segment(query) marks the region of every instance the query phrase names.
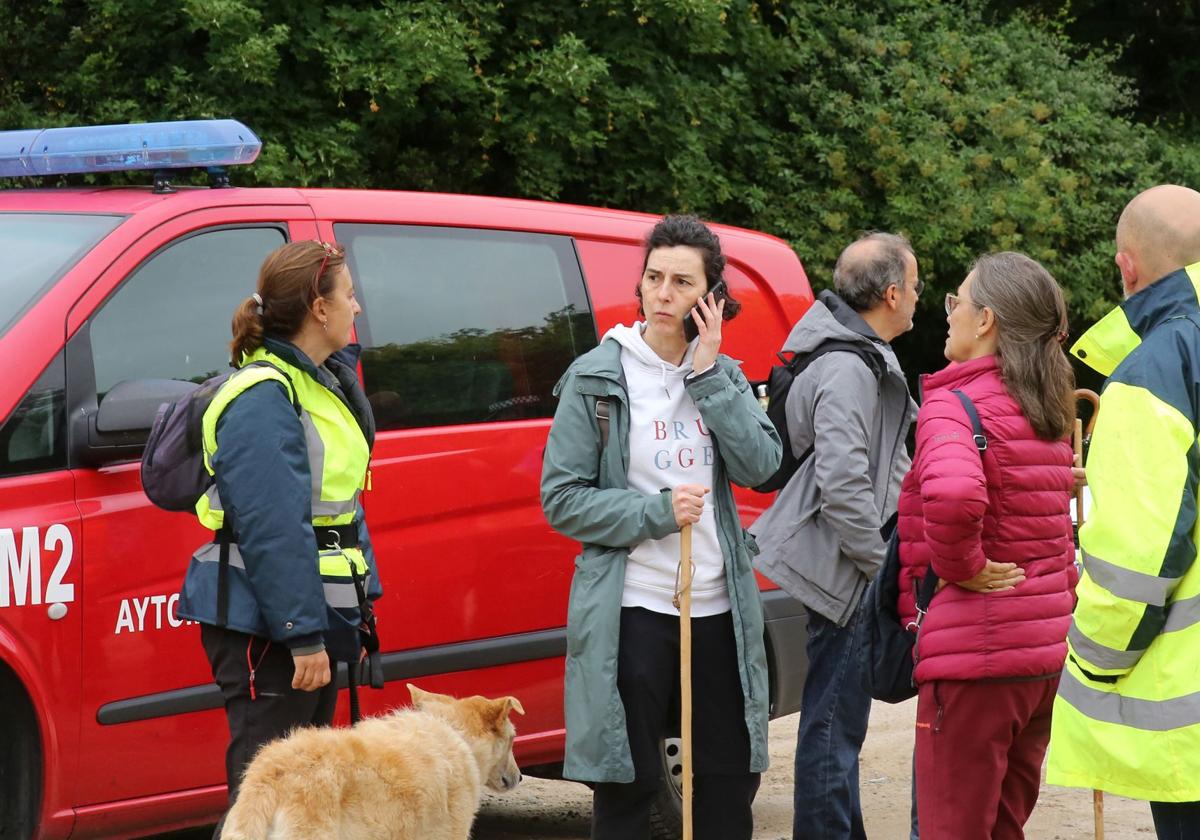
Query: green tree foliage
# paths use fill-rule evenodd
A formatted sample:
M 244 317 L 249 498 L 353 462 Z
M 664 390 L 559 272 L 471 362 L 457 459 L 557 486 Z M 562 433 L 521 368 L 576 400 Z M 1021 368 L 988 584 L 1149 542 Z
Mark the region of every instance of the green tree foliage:
M 1119 294 L 1110 251 L 1115 216 L 1135 191 L 1162 180 L 1183 180 L 1200 171 L 1197 153 L 1133 119 L 1134 90 L 1103 56 L 1075 48 L 1059 26 L 1016 16 L 990 18 L 981 0 L 758 0 L 445 0 L 342 0 L 8 0 L 9 49 L 0 53 L 0 124 L 6 127 L 234 116 L 265 138 L 263 158 L 238 183 L 381 187 L 512 195 L 661 212 L 682 210 L 779 235 L 795 246 L 816 285 L 824 285 L 839 249 L 864 228 L 903 231 L 913 239 L 929 286 L 922 315 L 935 322 L 942 293 L 957 285 L 976 253 L 1017 248 L 1045 262 L 1068 289 L 1077 330 L 1102 314 Z M 930 369 L 940 356 L 940 341 L 900 346 L 915 369 Z
M 1115 67 L 1132 78 L 1138 89 L 1137 111 L 1142 117 L 1174 123 L 1183 120 L 1194 130 L 1200 123 L 1200 53 L 1195 49 L 1200 36 L 1200 6 L 1193 0 L 990 0 L 990 8 L 1003 15 L 1035 15 L 1061 28 L 1075 41 L 1116 56 Z

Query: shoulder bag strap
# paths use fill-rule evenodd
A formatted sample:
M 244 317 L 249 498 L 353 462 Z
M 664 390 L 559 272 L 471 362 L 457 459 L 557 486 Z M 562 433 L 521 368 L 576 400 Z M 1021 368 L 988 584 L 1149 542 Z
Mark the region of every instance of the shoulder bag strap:
M 610 401 L 597 398 L 595 405 L 595 416 L 597 420 L 600 432 L 601 451 L 603 452 L 607 445 L 609 435 L 610 417 Z
M 962 391 L 954 388 L 953 392 L 962 405 L 972 426 L 973 440 L 980 454 L 981 458 L 988 445 L 986 436 L 976 409 L 971 399 Z M 938 576 L 931 567 L 922 582 L 917 595 L 916 603 L 919 618 L 927 611 L 935 591 L 938 580 Z

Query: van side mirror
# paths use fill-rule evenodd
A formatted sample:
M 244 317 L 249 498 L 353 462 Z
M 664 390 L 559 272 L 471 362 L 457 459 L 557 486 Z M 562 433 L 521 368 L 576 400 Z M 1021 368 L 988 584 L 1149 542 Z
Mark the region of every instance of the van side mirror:
M 163 403 L 176 401 L 199 386 L 193 383 L 170 379 L 136 379 L 119 382 L 109 390 L 100 402 L 96 416 L 95 429 L 102 434 L 142 431 L 148 432 L 152 425 L 159 407 Z
M 94 468 L 140 459 L 145 444 L 159 407 L 163 403 L 175 401 L 196 388 L 198 384 L 169 379 L 137 379 L 123 381 L 115 385 L 103 396 L 96 411 L 84 412 L 80 417 L 79 437 L 75 456 L 81 465 Z

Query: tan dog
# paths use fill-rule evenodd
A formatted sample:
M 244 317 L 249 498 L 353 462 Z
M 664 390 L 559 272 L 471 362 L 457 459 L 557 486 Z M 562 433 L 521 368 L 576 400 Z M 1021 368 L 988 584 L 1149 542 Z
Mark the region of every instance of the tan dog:
M 248 767 L 238 797 L 225 822 L 221 840 L 311 840 L 318 837 L 345 840 L 467 840 L 485 786 L 497 791 L 511 790 L 522 778 L 511 751 L 516 730 L 508 718 L 511 710 L 524 714 L 520 701 L 513 697 L 492 700 L 477 696 L 461 699 L 427 692 L 409 684 L 414 708 L 403 708 L 383 716 L 366 719 L 353 728 L 304 728 L 263 747 Z

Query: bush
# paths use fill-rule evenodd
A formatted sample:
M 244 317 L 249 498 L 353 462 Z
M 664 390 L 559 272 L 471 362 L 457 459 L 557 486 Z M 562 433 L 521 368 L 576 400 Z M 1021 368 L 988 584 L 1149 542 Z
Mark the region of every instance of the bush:
M 923 303 L 925 323 L 937 324 L 942 293 L 955 287 L 978 252 L 1014 247 L 1046 263 L 1067 289 L 1077 332 L 1116 302 L 1119 286 L 1110 247 L 1116 216 L 1133 193 L 1156 182 L 1200 174 L 1200 158 L 1183 140 L 1132 120 L 1133 91 L 1103 57 L 1082 52 L 1056 27 L 1019 16 L 994 22 L 974 0 L 891 0 L 885 1 L 595 0 L 534 4 L 480 0 L 349 2 L 242 0 L 61 0 L 50 3 L 15 0 L 8 29 L 14 43 L 0 58 L 0 122 L 9 127 L 231 116 L 250 124 L 266 141 L 263 156 L 239 183 L 362 186 L 514 195 L 663 212 L 692 211 L 714 220 L 774 232 L 795 246 L 816 285 L 823 284 L 840 249 L 862 229 L 897 230 L 913 238 L 929 288 Z M 908 339 L 898 346 L 911 370 L 938 365 L 941 341 Z

